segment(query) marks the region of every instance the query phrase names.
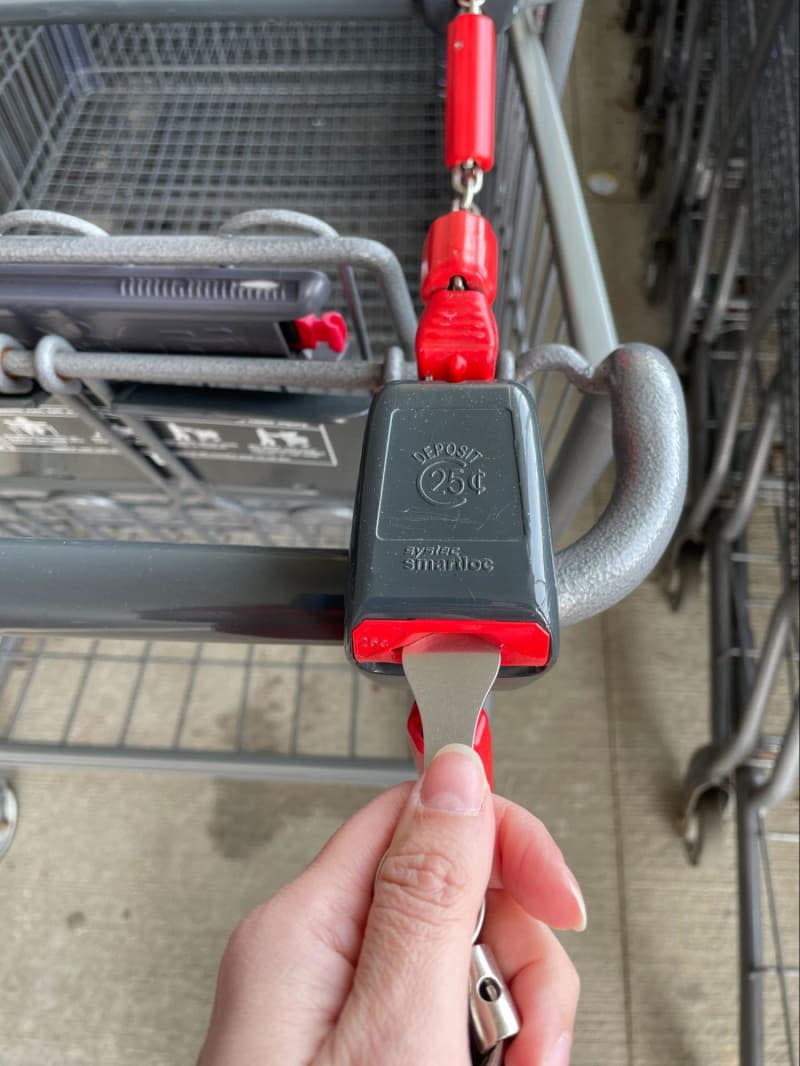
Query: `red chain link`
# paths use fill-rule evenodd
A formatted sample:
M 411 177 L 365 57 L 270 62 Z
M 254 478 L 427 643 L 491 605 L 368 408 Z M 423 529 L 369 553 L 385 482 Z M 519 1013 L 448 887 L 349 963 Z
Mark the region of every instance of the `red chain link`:
M 464 12 L 451 21 L 448 31 L 445 118 L 445 163 L 453 171 L 454 184 L 462 199 L 455 210 L 433 221 L 424 244 L 421 274 L 421 296 L 424 306 L 415 340 L 419 378 L 454 382 L 494 379 L 499 345 L 497 326 L 491 306 L 496 295 L 498 260 L 497 241 L 488 221 L 475 211 L 471 203 L 481 184 L 484 172 L 492 167 L 494 159 L 495 35 L 493 19 L 477 13 Z

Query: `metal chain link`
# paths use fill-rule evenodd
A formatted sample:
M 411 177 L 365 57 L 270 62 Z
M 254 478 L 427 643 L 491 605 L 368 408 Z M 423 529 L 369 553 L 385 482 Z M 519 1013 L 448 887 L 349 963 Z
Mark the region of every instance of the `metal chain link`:
M 473 201 L 482 188 L 484 176 L 483 170 L 473 162 L 469 160 L 451 170 L 452 186 L 458 197 L 458 207 L 462 210 L 478 210 Z

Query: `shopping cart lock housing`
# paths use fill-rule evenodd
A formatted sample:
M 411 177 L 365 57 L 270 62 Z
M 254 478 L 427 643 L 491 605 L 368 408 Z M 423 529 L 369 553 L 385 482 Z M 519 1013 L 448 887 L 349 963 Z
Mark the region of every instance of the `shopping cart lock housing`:
M 346 610 L 346 638 L 350 654 L 358 666 L 372 674 L 402 675 L 402 650 L 415 641 L 438 633 L 477 637 L 501 649 L 500 677 L 527 677 L 541 672 L 554 661 L 557 649 L 557 597 L 541 447 L 534 399 L 528 389 L 512 381 L 451 383 L 399 381 L 386 385 L 373 400 L 367 425 L 354 516 Z

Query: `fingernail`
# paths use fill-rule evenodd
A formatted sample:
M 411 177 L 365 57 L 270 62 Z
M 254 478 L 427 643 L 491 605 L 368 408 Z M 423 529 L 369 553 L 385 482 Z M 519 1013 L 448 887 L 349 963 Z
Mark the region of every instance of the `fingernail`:
M 570 1034 L 565 1032 L 558 1039 L 548 1053 L 544 1061 L 544 1066 L 569 1066 L 572 1040 Z
M 573 931 L 582 932 L 586 930 L 588 922 L 587 910 L 584 898 L 581 890 L 575 877 L 569 869 L 567 869 L 568 877 L 568 885 L 579 907 L 581 915 L 580 921 L 573 927 Z
M 488 788 L 482 762 L 476 752 L 470 747 L 460 744 L 452 744 L 444 747 L 438 752 L 423 776 L 420 792 L 420 802 L 426 808 L 443 812 L 474 816 L 481 810 Z

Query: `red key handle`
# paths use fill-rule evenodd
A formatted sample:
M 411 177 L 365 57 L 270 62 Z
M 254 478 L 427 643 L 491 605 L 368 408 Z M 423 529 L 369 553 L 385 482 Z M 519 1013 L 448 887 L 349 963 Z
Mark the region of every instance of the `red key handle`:
M 494 790 L 493 763 L 493 751 L 490 719 L 485 709 L 481 709 L 476 724 L 473 740 L 473 747 L 481 759 L 490 789 Z M 407 722 L 407 732 L 410 746 L 416 769 L 421 776 L 423 771 L 424 761 L 424 736 L 421 716 L 416 701 L 412 706 Z
M 452 173 L 454 186 L 460 196 L 456 209 L 434 221 L 425 240 L 421 274 L 421 297 L 425 306 L 419 322 L 415 345 L 420 379 L 456 382 L 494 379 L 499 347 L 498 329 L 492 309 L 497 287 L 498 259 L 497 241 L 489 222 L 476 211 L 473 201 L 482 184 L 484 174 L 494 163 L 495 67 L 495 32 L 492 18 L 466 10 L 451 21 L 448 30 L 445 114 L 445 163 Z
M 447 46 L 445 118 L 445 162 L 449 170 L 472 162 L 486 172 L 492 168 L 494 159 L 495 85 L 495 32 L 493 20 L 488 16 L 464 11 L 448 25 Z

